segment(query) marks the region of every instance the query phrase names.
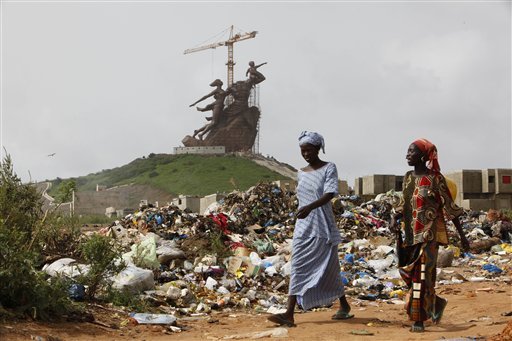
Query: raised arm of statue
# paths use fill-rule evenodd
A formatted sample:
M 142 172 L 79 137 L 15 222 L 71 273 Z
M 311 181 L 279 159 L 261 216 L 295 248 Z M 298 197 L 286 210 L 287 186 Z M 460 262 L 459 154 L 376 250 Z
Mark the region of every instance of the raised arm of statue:
M 189 107 L 193 107 L 194 106 L 198 103 L 218 93 L 223 92 L 222 87 L 223 83 L 220 79 L 216 79 L 209 85 L 216 88 L 213 90 L 208 94 L 202 97 L 198 100 L 189 106 Z
M 250 61 L 249 63 L 249 67 L 246 72 L 246 76 L 248 76 L 252 83 L 256 84 L 260 83 L 266 79 L 261 72 L 257 71 L 257 68 L 261 67 L 263 65 L 267 64 L 267 62 L 257 65 L 255 65 L 254 61 Z
M 218 91 L 216 90 L 212 90 L 210 93 L 202 97 L 198 100 L 192 104 L 190 105 L 189 106 L 189 107 L 193 107 L 194 106 L 200 102 L 214 95 Z

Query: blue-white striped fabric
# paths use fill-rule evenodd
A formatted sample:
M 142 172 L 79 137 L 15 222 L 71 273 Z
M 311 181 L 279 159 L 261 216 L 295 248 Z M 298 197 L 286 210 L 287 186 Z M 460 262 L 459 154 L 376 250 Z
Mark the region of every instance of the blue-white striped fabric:
M 338 194 L 338 176 L 336 167 L 334 163 L 328 162 L 326 165 L 317 170 L 305 172 L 301 170 L 298 173 L 298 178 L 297 195 L 299 202 L 299 208 L 317 200 L 326 193 Z M 295 224 L 294 237 L 305 238 L 315 237 L 328 239 L 328 243 L 341 243 L 341 237 L 337 227 L 332 209 L 331 202 L 328 203 L 314 210 L 304 219 L 298 219 Z
M 341 237 L 336 225 L 330 202 L 314 210 L 304 219 L 298 219 L 295 226 L 292 251 L 292 264 L 289 294 L 296 295 L 303 309 L 309 309 L 318 306 L 330 304 L 334 300 L 344 295 L 344 289 L 341 279 L 337 246 L 341 241 Z M 326 193 L 338 194 L 338 178 L 335 164 L 329 162 L 320 169 L 308 172 L 299 171 L 297 192 L 299 208 L 317 200 Z
M 300 239 L 294 238 L 292 250 L 292 266 L 290 283 L 289 288 L 289 295 L 296 295 L 299 302 L 304 310 L 319 306 L 331 304 L 336 299 L 344 295 L 344 288 L 340 274 L 340 268 L 337 248 L 337 244 L 326 244 L 326 240 L 322 238 L 318 238 Z

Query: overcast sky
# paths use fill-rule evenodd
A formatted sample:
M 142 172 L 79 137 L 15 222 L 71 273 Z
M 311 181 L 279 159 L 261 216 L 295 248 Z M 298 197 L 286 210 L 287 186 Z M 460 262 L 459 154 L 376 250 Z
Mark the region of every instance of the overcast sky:
M 248 61 L 269 62 L 259 69 L 267 78 L 260 86 L 261 126 L 259 151 L 297 168 L 305 166 L 296 141 L 301 130 L 319 131 L 326 139 L 326 153 L 322 158 L 336 163 L 340 177 L 352 184 L 355 177 L 372 174 L 403 174 L 409 169 L 404 157 L 408 146 L 415 138 L 424 137 L 438 145 L 441 170 L 511 168 L 511 3 L 507 1 L 464 2 L 396 1 L 299 3 L 295 2 L 199 2 L 101 1 L 2 1 L 1 16 L 1 142 L 14 161 L 16 172 L 25 180 L 39 180 L 79 176 L 120 166 L 150 153 L 172 153 L 184 137 L 204 124 L 204 115 L 187 106 L 210 91 L 209 83 L 216 78 L 226 79 L 227 47 L 184 55 L 185 49 L 225 39 L 227 35 L 211 39 L 233 24 L 237 32 L 259 31 L 256 38 L 236 43 L 234 48 L 235 80 L 244 79 Z

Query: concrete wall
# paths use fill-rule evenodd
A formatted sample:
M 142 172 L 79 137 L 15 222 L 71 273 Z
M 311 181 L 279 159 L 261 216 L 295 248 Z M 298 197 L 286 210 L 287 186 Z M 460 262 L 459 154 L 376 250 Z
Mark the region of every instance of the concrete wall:
M 486 169 L 482 170 L 462 170 L 443 173 L 445 177 L 453 181 L 457 187 L 457 196 L 455 200 L 456 204 L 467 209 L 479 210 L 498 209 L 512 209 L 512 169 Z M 354 182 L 354 190 L 355 194 L 365 199 L 369 198 L 378 194 L 394 189 L 398 191 L 402 191 L 403 176 L 385 175 L 381 175 L 375 174 L 356 178 Z M 511 183 L 506 183 L 507 177 L 511 178 Z
M 363 194 L 363 178 L 361 177 L 357 177 L 359 178 L 355 178 L 354 183 L 354 194 L 360 196 L 364 195 Z
M 495 201 L 494 200 L 484 199 L 464 199 L 463 201 L 462 199 L 460 206 L 467 210 L 474 210 L 479 211 L 477 210 L 487 211 L 490 209 L 495 209 L 495 204 L 494 206 Z
M 487 193 L 494 193 L 495 191 L 496 177 L 496 170 L 494 169 L 485 169 L 483 170 L 482 171 L 482 192 Z
M 362 193 L 358 194 L 359 196 L 366 195 L 376 195 L 382 193 L 388 192 L 390 190 L 401 190 L 401 183 L 403 180 L 403 176 L 374 174 L 366 176 L 356 179 L 356 188 L 361 186 L 357 180 L 362 178 Z M 400 187 L 398 188 L 398 184 Z
M 481 170 L 463 170 L 443 174 L 448 178 L 455 182 L 457 186 L 457 196 L 455 203 L 467 209 L 477 210 L 500 209 L 512 209 L 512 183 L 509 184 L 505 183 L 506 177 L 510 176 L 512 180 L 512 169 L 485 169 Z
M 174 154 L 225 154 L 225 147 L 223 146 L 201 146 L 197 147 L 174 147 Z
M 512 181 L 509 181 L 508 185 L 504 180 L 507 177 L 512 180 L 512 169 L 496 169 L 495 174 L 496 174 L 495 179 L 496 193 L 499 194 L 504 193 L 508 194 L 512 193 Z
M 172 200 L 172 203 L 180 209 L 183 210 L 188 209 L 193 212 L 195 213 L 199 213 L 200 211 L 200 199 L 202 198 L 195 196 L 191 196 L 179 195 L 179 197 Z
M 495 200 L 495 209 L 512 209 L 512 194 L 497 194 Z
M 349 195 L 349 189 L 348 182 L 344 180 L 339 180 L 338 190 L 340 195 Z
M 106 207 L 113 207 L 117 210 L 122 209 L 138 209 L 139 205 L 141 199 L 146 199 L 150 202 L 158 201 L 161 203 L 171 202 L 172 196 L 164 191 L 150 186 L 142 185 L 127 185 L 100 191 L 85 191 L 76 193 L 75 214 L 95 214 L 104 215 Z
M 361 195 L 370 194 L 374 194 L 376 185 L 375 184 L 375 176 L 371 175 L 367 175 L 369 176 L 363 176 L 362 179 L 362 191 Z
M 496 195 L 496 197 L 489 199 L 463 199 L 461 206 L 466 209 L 487 211 L 490 209 L 502 210 L 503 209 L 512 209 L 512 195 Z
M 463 197 L 462 193 L 483 193 L 483 174 L 482 170 L 461 170 L 443 174 L 445 177 L 451 179 L 457 185 L 458 193 L 457 197 Z
M 218 201 L 224 198 L 226 196 L 222 194 L 212 194 L 210 195 L 205 196 L 201 198 L 200 199 L 200 205 L 199 212 L 200 214 L 204 214 L 205 210 L 213 203 Z
M 443 175 L 447 178 L 451 180 L 456 184 L 457 188 L 457 192 L 456 199 L 454 200 L 457 205 L 463 207 L 464 194 L 463 191 L 464 186 L 463 185 L 463 175 L 462 171 L 455 171 L 457 172 L 452 172 L 444 173 Z
M 462 170 L 463 176 L 463 187 L 462 189 L 464 193 L 482 193 L 482 171 L 480 170 Z

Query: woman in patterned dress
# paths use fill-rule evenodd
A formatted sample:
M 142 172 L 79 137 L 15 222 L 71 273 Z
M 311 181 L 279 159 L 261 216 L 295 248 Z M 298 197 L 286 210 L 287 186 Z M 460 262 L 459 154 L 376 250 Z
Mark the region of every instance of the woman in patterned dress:
M 335 163 L 320 160 L 319 155 L 320 149 L 324 150 L 324 140 L 320 134 L 312 132 L 303 132 L 299 138 L 301 153 L 308 165 L 298 172 L 298 180 L 297 195 L 299 202 L 299 208 L 296 215 L 297 219 L 295 226 L 293 238 L 291 273 L 288 302 L 286 313 L 271 315 L 267 320 L 281 325 L 294 326 L 294 309 L 298 302 L 304 311 L 314 307 L 331 304 L 337 298 L 340 302 L 340 308 L 332 318 L 338 320 L 351 318 L 350 307 L 345 297 L 343 284 L 341 279 L 338 252 L 338 245 L 342 240 L 336 224 L 330 200 L 338 193 L 338 177 Z
M 414 170 L 407 172 L 404 177 L 403 188 L 403 200 L 391 224 L 391 229 L 398 233 L 398 241 L 399 269 L 401 276 L 409 288 L 405 308 L 412 323 L 411 332 L 424 332 L 424 321 L 431 318 L 434 324 L 438 324 L 448 301 L 435 294 L 436 267 L 439 245 L 448 245 L 448 239 L 445 222 L 445 215 L 453 222 L 460 236 L 461 244 L 464 250 L 469 250 L 469 243 L 463 233 L 459 217 L 464 211 L 454 203 L 445 179 L 441 173 L 437 157 L 437 147 L 425 139 L 418 139 L 409 146 L 406 157 L 409 166 L 413 166 Z M 400 220 L 405 238 L 402 243 L 401 233 L 397 226 Z

